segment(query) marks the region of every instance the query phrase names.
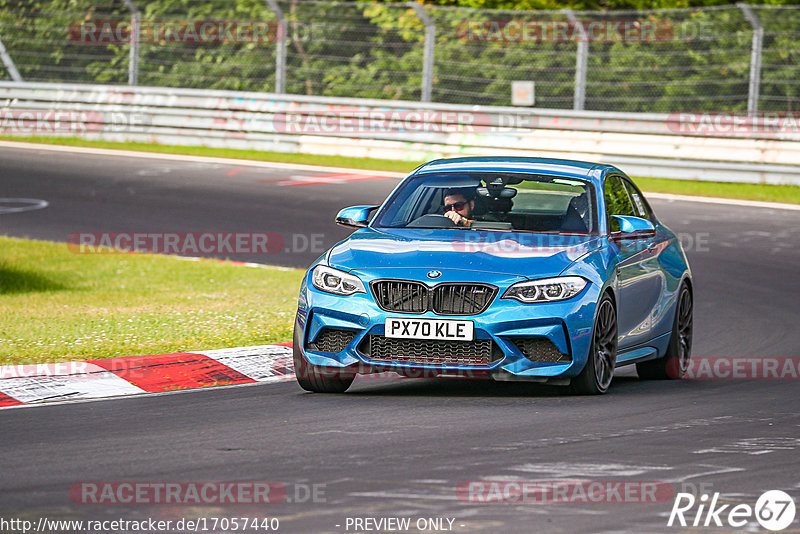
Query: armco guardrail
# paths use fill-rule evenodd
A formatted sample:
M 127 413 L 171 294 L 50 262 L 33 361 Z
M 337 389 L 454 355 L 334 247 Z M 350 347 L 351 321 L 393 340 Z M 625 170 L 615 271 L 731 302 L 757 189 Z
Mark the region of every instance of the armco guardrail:
M 458 155 L 532 155 L 592 160 L 615 164 L 634 175 L 684 179 L 795 184 L 800 186 L 800 115 L 744 117 L 688 113 L 662 114 L 613 113 L 443 104 L 183 89 L 0 82 L 0 131 L 7 135 L 62 135 L 114 141 L 132 141 L 330 155 L 360 156 L 415 161 Z

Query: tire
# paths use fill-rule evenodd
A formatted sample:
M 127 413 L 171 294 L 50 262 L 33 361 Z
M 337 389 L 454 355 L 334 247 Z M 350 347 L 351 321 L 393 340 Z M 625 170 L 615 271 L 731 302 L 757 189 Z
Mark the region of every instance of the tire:
M 297 325 L 295 325 L 293 345 L 293 360 L 296 379 L 301 388 L 309 392 L 322 393 L 343 393 L 348 389 L 356 376 L 334 368 L 323 368 L 309 363 L 301 353 L 302 337 Z
M 293 356 L 296 379 L 301 388 L 309 392 L 322 393 L 343 393 L 348 389 L 354 380 L 355 375 L 342 373 L 343 371 L 336 369 L 321 368 L 307 362 L 303 356 L 299 353 L 299 349 L 294 348 L 293 351 Z
M 680 379 L 685 376 L 691 356 L 693 325 L 693 299 L 691 291 L 686 284 L 682 284 L 676 306 L 672 332 L 666 354 L 658 359 L 641 362 L 636 364 L 637 372 L 641 379 Z
M 618 337 L 616 312 L 613 301 L 608 294 L 604 294 L 598 305 L 589 353 L 586 364 L 580 374 L 571 381 L 570 388 L 573 393 L 583 395 L 596 395 L 606 393 L 612 381 L 616 362 Z

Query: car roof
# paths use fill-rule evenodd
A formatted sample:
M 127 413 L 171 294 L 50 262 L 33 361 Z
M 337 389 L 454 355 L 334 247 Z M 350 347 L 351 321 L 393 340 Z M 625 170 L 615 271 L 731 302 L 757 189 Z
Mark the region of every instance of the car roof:
M 599 186 L 604 176 L 611 171 L 625 174 L 612 165 L 574 160 L 549 158 L 497 156 L 487 157 L 468 157 L 434 160 L 416 168 L 412 175 L 457 171 L 464 172 L 516 172 L 537 173 L 567 177 L 580 178 L 591 181 Z

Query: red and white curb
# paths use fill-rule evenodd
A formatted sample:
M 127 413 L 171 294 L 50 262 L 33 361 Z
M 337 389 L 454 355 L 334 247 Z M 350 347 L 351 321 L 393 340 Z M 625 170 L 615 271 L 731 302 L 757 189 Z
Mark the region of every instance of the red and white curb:
M 112 358 L 79 362 L 10 366 L 0 366 L 0 408 L 77 400 L 84 400 L 152 393 L 159 393 L 196 388 L 278 381 L 294 379 L 291 344 L 279 344 L 193 352 Z

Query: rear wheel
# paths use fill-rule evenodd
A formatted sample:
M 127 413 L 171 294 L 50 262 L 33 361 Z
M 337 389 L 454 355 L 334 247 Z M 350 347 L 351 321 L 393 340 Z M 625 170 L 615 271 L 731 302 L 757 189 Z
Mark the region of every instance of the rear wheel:
M 575 393 L 585 395 L 606 393 L 612 381 L 616 363 L 617 345 L 617 324 L 616 311 L 612 300 L 608 295 L 604 295 L 600 301 L 597 312 L 590 350 L 586 364 L 580 374 L 572 380 L 570 384 L 571 390 Z
M 691 355 L 693 328 L 693 301 L 692 294 L 687 285 L 683 284 L 680 289 L 675 315 L 673 329 L 666 355 L 658 359 L 641 362 L 636 364 L 638 376 L 642 379 L 679 379 L 684 377 L 688 368 Z

